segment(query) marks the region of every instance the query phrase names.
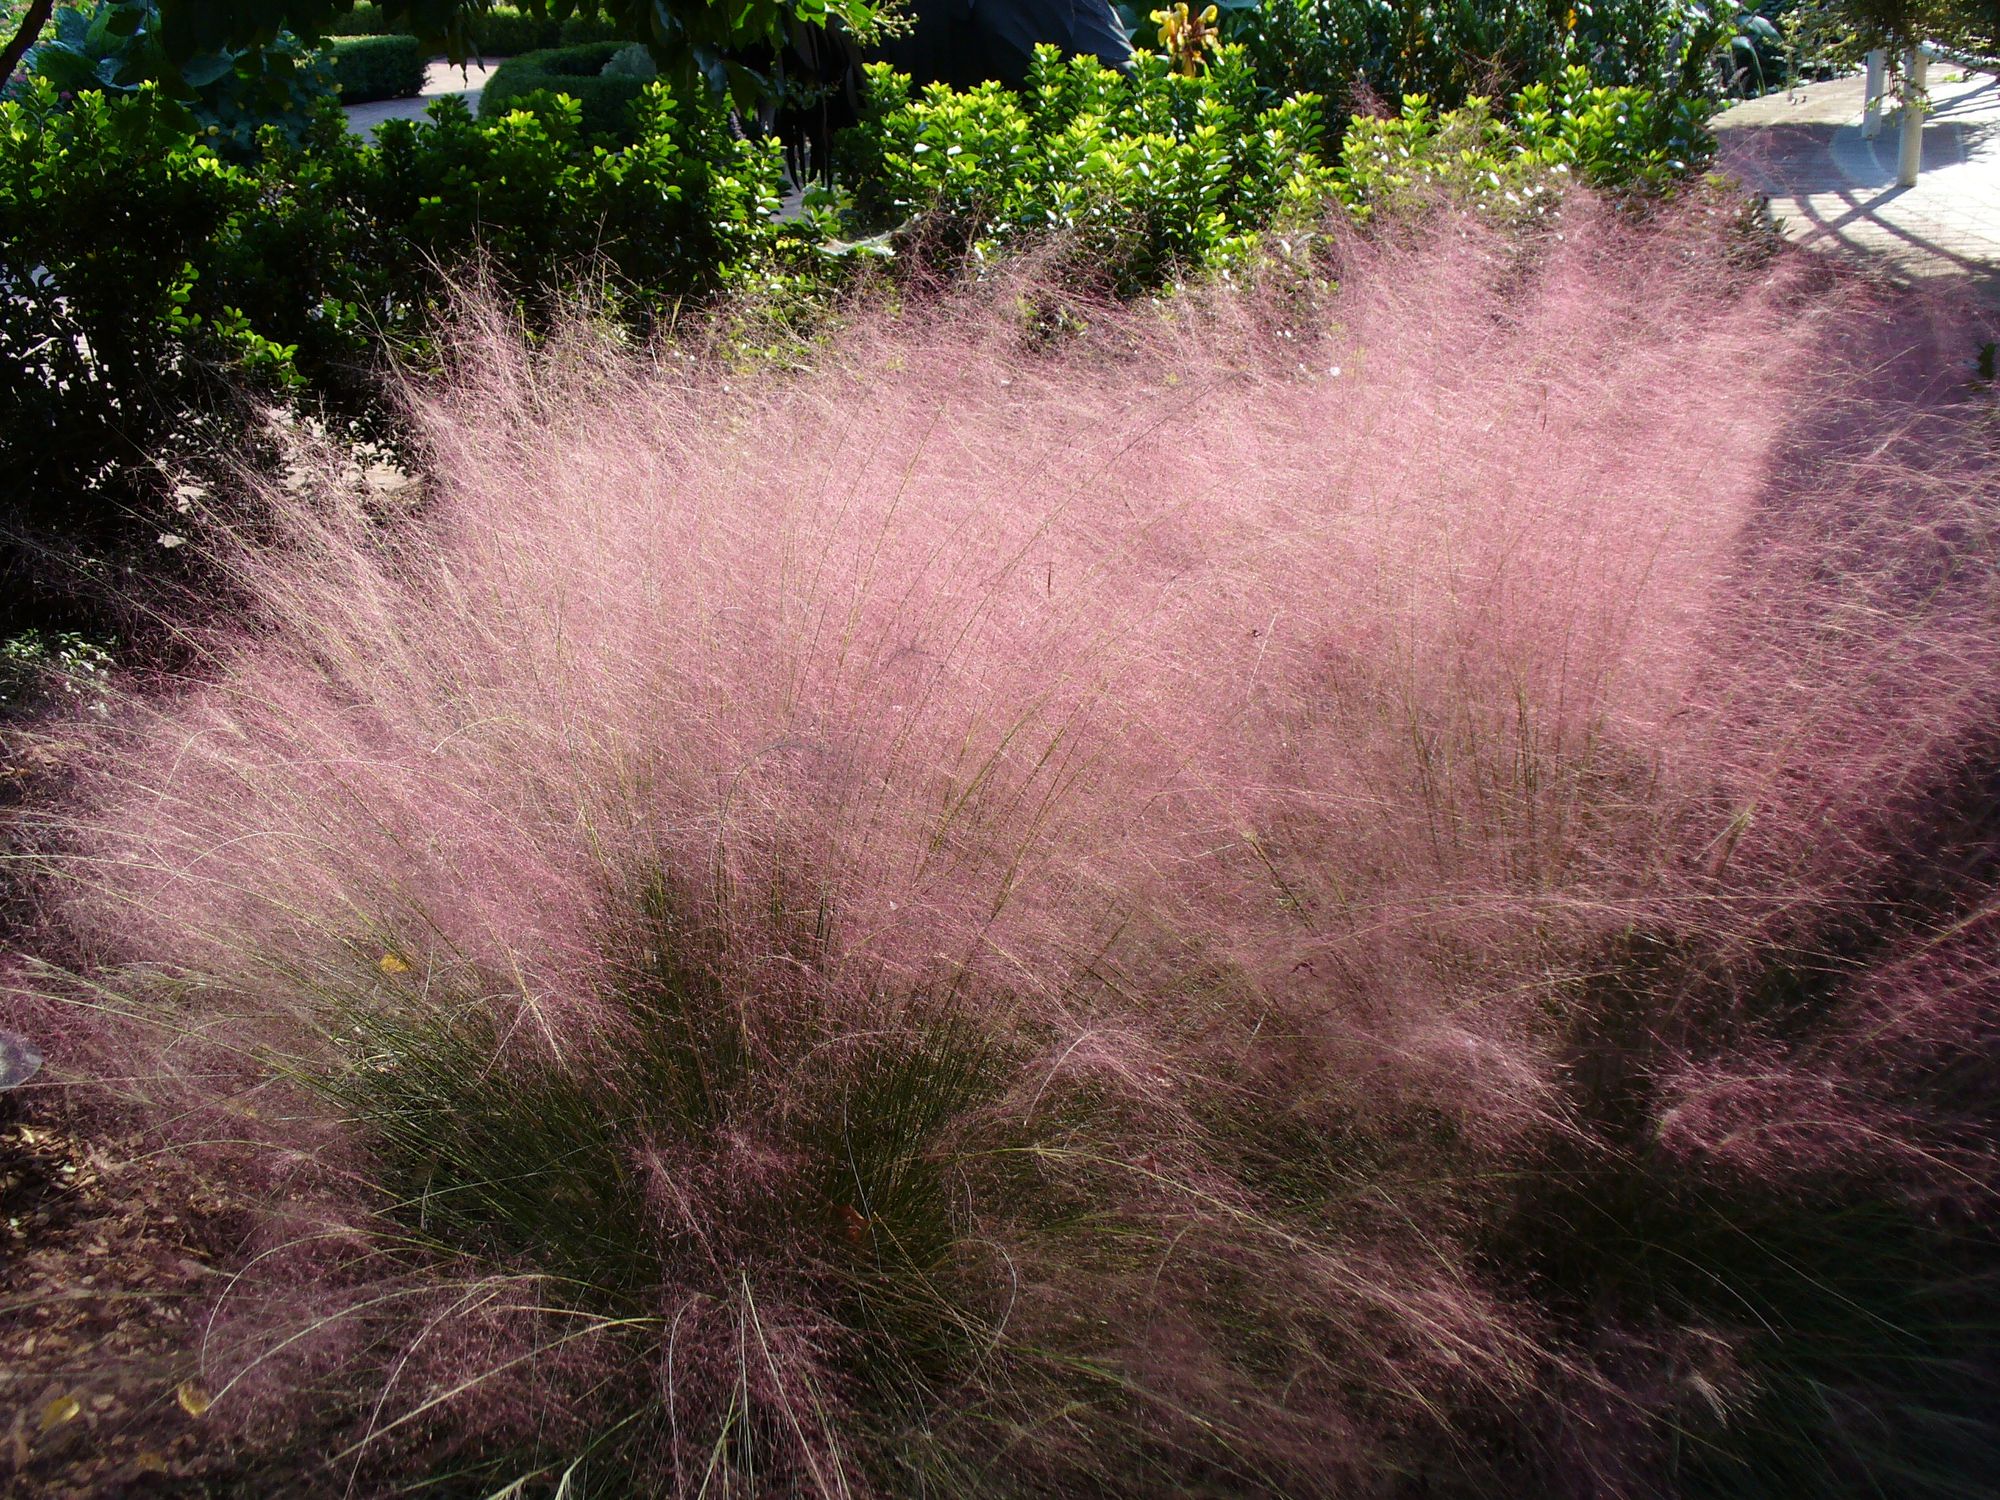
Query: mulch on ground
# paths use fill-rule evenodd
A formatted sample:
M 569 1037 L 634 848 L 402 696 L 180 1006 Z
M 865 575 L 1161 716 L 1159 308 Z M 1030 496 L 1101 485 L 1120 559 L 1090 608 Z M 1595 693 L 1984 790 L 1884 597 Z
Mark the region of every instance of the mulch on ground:
M 0 1497 L 208 1496 L 235 1492 L 236 1461 L 228 1443 L 204 1428 L 207 1395 L 191 1375 L 199 1321 L 219 1281 L 211 1253 L 228 1215 L 228 1206 L 175 1163 L 136 1137 L 92 1135 L 47 1092 L 36 1091 L 31 1104 L 0 1098 Z

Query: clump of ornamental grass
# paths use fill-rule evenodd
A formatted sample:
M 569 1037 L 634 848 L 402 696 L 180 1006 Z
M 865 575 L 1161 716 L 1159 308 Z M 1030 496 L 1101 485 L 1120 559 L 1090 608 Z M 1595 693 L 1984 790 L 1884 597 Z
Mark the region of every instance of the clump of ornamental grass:
M 46 732 L 65 747 L 68 786 L 35 813 L 44 954 L 14 987 L 53 1039 L 51 1071 L 114 1092 L 257 1205 L 191 1362 L 209 1411 L 305 1484 L 438 1492 L 770 1494 L 1953 1493 L 1991 1457 L 1993 907 L 1996 445 L 1991 407 L 1950 365 L 1951 309 L 1878 302 L 1784 256 L 1750 269 L 1672 215 L 1638 225 L 1576 203 L 1530 242 L 1449 220 L 1422 241 L 1335 239 L 1336 285 L 1291 269 L 1158 305 L 1106 306 L 1023 276 L 892 313 L 861 311 L 808 371 L 606 347 L 587 325 L 531 350 L 491 307 L 467 306 L 447 379 L 408 392 L 426 453 L 427 503 L 395 515 L 327 478 L 259 497 L 263 523 L 208 534 L 245 614 L 187 630 L 196 669 Z

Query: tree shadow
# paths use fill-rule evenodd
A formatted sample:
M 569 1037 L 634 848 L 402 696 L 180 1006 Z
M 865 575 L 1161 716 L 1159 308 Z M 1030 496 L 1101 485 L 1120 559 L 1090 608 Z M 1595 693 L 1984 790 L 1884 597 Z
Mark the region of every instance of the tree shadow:
M 1751 192 L 1768 198 L 1773 214 L 1798 226 L 1788 237 L 1813 248 L 1843 250 L 1878 261 L 1886 271 L 1905 277 L 1957 276 L 1977 284 L 1974 293 L 1987 300 L 2000 299 L 2000 262 L 1953 244 L 1953 222 L 1976 214 L 1969 204 L 1938 199 L 1935 174 L 2000 150 L 2000 119 L 1941 119 L 1942 109 L 1925 124 L 1918 186 L 1907 188 L 1897 185 L 1897 125 L 1892 117 L 1875 140 L 1866 139 L 1857 125 L 1787 124 L 1723 132 L 1717 165 Z M 2000 246 L 2000 198 L 1990 236 Z M 1963 111 L 1972 96 L 1960 96 L 1948 108 Z

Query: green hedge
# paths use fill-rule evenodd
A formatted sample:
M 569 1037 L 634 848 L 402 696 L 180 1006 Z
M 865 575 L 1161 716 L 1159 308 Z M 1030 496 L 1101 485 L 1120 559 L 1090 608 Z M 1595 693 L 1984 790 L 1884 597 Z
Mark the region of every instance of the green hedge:
M 497 57 L 509 57 L 560 45 L 562 40 L 561 25 L 553 20 L 539 20 L 520 11 L 496 9 L 469 22 L 469 29 L 476 49 L 482 54 Z
M 566 20 L 538 19 L 515 8 L 501 6 L 469 21 L 475 49 L 484 56 L 502 58 L 553 47 L 619 39 L 619 31 L 610 21 L 595 17 L 573 16 Z M 332 34 L 340 36 L 368 36 L 392 34 L 393 30 L 379 6 L 368 0 L 362 0 L 350 12 L 337 18 Z
M 45 80 L 30 80 L 20 101 L 0 101 L 0 289 L 0 472 L 9 478 L 0 531 L 0 628 L 51 624 L 54 590 L 110 599 L 183 559 L 154 539 L 178 524 L 168 484 L 184 464 L 239 461 L 260 430 L 236 402 L 234 380 L 302 396 L 334 423 L 379 432 L 393 419 L 377 377 L 385 345 L 420 362 L 452 269 L 476 256 L 532 319 L 602 270 L 616 313 L 641 333 L 694 298 L 737 284 L 768 293 L 783 277 L 819 275 L 821 226 L 776 224 L 780 162 L 777 143 L 738 140 L 706 91 L 684 102 L 656 85 L 634 110 L 634 145 L 609 152 L 584 134 L 576 101 L 542 98 L 525 111 L 482 125 L 456 95 L 433 102 L 424 121 L 386 120 L 369 143 L 352 134 L 331 99 L 322 104 L 303 149 L 267 133 L 264 156 L 245 163 L 218 160 L 185 112 L 150 86 L 129 95 L 89 92 L 65 102 Z
M 349 37 L 393 34 L 379 7 L 370 0 L 361 0 L 351 11 L 335 16 L 327 28 L 327 35 L 334 37 Z
M 645 79 L 601 76 L 603 67 L 621 48 L 617 41 L 535 51 L 506 61 L 495 70 L 481 93 L 479 109 L 481 119 L 495 120 L 537 92 L 568 95 L 580 102 L 585 134 L 614 137 L 624 142 L 633 139 L 631 107 L 646 87 Z
M 413 36 L 364 36 L 333 40 L 329 49 L 333 74 L 343 103 L 350 104 L 416 96 L 422 93 L 426 75 L 427 55 Z

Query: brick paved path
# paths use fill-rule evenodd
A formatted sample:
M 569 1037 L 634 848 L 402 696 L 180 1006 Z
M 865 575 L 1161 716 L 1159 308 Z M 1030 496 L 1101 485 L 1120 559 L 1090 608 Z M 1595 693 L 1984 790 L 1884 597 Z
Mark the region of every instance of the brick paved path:
M 1754 191 L 1764 193 L 1788 237 L 1813 247 L 1865 255 L 1901 279 L 1967 276 L 1985 300 L 2000 303 L 2000 77 L 1934 61 L 1928 74 L 1932 108 L 1923 129 L 1922 171 L 1915 187 L 1895 186 L 1900 116 L 1888 111 L 1876 140 L 1862 138 L 1863 83 L 1859 75 L 1739 104 L 1713 122 L 1720 142 L 1719 165 Z

